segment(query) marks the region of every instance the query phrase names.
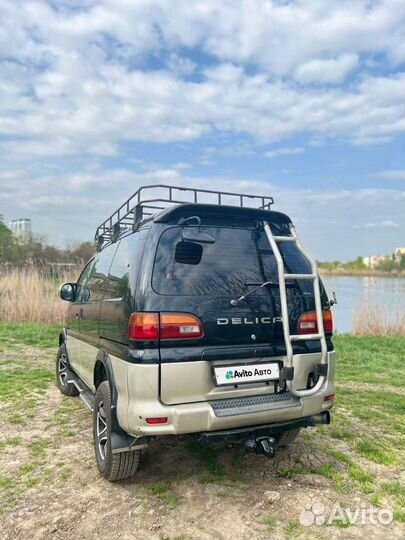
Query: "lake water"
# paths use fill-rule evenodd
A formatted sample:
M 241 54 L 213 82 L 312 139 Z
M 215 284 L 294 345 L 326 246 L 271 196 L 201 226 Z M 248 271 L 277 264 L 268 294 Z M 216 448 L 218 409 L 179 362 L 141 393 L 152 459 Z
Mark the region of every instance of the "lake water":
M 332 296 L 332 292 L 335 290 L 338 304 L 333 307 L 335 330 L 340 333 L 350 332 L 352 330 L 354 313 L 357 312 L 366 306 L 376 306 L 385 313 L 389 313 L 394 315 L 405 310 L 405 278 L 367 277 L 335 276 L 324 276 L 322 279 L 330 299 Z

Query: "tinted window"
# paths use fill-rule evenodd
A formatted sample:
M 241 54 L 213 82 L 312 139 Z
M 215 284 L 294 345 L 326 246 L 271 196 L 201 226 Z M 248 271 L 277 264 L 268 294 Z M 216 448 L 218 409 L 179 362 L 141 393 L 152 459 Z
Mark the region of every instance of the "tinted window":
M 114 257 L 109 273 L 105 291 L 105 299 L 119 299 L 124 297 L 128 288 L 130 263 L 133 255 L 135 253 L 137 240 L 138 235 L 136 233 L 124 238 L 120 242 Z
M 82 292 L 83 301 L 95 302 L 103 300 L 104 295 L 104 289 L 111 263 L 112 258 L 117 247 L 117 243 L 109 246 L 96 255 L 93 266 L 91 270 L 89 278 Z
M 247 292 L 254 286 L 269 280 L 278 286 L 278 276 L 275 258 L 264 232 L 246 229 L 215 228 L 203 227 L 207 232 L 217 239 L 214 244 L 201 244 L 201 256 L 198 263 L 188 264 L 177 257 L 178 251 L 178 243 L 182 241 L 180 227 L 167 229 L 161 236 L 156 255 L 153 276 L 153 288 L 157 293 L 172 295 L 203 295 L 218 296 L 225 295 L 238 296 Z M 310 273 L 310 265 L 298 250 L 294 243 L 285 242 L 279 244 L 287 273 Z M 308 294 L 312 291 L 312 282 L 299 281 L 292 284 L 302 292 Z M 267 294 L 265 289 L 261 289 L 256 294 Z

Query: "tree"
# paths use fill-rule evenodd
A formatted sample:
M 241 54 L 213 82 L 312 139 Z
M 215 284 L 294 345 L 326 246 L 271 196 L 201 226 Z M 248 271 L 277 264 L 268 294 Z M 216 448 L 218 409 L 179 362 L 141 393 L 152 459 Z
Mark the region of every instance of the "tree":
M 18 262 L 22 256 L 22 251 L 20 247 L 14 238 L 10 229 L 0 220 L 0 262 Z
M 345 266 L 347 269 L 354 270 L 363 270 L 367 268 L 363 261 L 362 257 L 360 256 L 359 255 L 356 259 L 345 264 Z
M 95 249 L 95 244 L 92 242 L 89 241 L 81 243 L 78 247 L 71 251 L 71 256 L 72 256 L 76 259 L 82 261 L 88 261 L 94 254 L 96 250 Z
M 396 265 L 395 260 L 391 257 L 387 256 L 376 268 L 378 270 L 386 272 L 390 272 L 396 269 Z

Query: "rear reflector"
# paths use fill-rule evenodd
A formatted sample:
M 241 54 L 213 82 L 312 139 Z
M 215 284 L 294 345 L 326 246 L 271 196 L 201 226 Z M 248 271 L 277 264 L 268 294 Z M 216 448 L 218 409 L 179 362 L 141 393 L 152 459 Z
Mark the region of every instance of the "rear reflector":
M 138 341 L 150 341 L 180 339 L 196 339 L 201 338 L 204 334 L 202 324 L 198 318 L 191 314 L 175 313 L 140 312 L 139 312 L 131 313 L 128 328 L 128 339 Z
M 306 312 L 301 315 L 298 322 L 298 334 L 314 334 L 318 333 L 318 328 L 316 314 L 315 310 L 314 311 Z M 332 314 L 331 310 L 323 310 L 323 324 L 325 333 L 331 334 L 333 331 L 333 323 Z
M 154 418 L 146 418 L 146 422 L 151 425 L 161 424 L 165 424 L 168 423 L 168 417 L 158 417 Z
M 335 395 L 333 394 L 331 395 L 329 395 L 325 396 L 324 401 L 334 401 L 335 399 Z

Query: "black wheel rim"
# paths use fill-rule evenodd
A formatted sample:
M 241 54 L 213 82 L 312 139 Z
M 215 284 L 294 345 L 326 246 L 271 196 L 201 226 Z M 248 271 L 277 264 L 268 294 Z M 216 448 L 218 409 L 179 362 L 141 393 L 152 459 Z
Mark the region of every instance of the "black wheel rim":
M 97 443 L 100 457 L 104 461 L 106 457 L 107 443 L 107 421 L 105 413 L 103 401 L 100 401 L 98 405 L 96 424 L 96 429 Z
M 66 354 L 63 353 L 59 356 L 58 361 L 58 376 L 61 386 L 65 387 L 67 384 L 67 375 L 68 377 L 67 368 L 67 361 Z

